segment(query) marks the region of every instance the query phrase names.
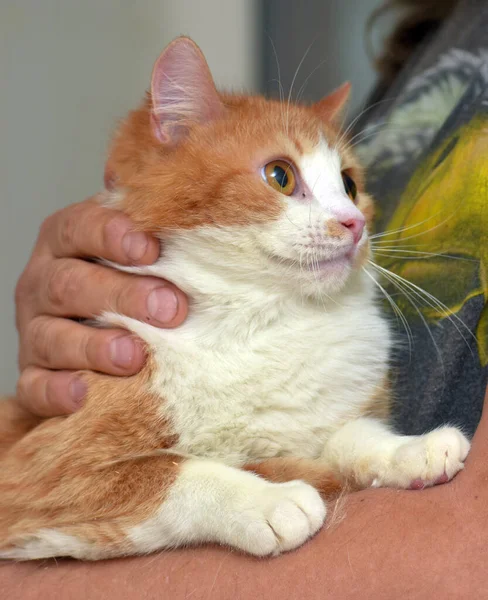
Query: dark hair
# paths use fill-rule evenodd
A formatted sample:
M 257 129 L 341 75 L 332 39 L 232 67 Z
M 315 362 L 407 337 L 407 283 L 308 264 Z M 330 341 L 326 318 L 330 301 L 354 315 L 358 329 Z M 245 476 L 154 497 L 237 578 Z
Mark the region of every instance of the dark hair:
M 453 11 L 460 0 L 387 0 L 387 2 L 374 11 L 368 22 L 369 33 L 381 18 L 393 12 L 400 12 L 399 19 L 391 32 L 385 40 L 380 54 L 373 59 L 376 68 L 381 76 L 383 84 L 388 85 L 393 80 L 407 60 L 413 53 L 439 26 Z

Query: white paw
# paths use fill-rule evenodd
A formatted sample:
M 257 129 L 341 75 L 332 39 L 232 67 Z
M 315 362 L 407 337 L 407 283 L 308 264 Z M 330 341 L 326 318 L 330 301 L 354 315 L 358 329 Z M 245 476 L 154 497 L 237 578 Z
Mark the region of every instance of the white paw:
M 278 484 L 268 484 L 255 491 L 246 500 L 246 508 L 242 507 L 238 514 L 233 515 L 235 519 L 231 529 L 231 539 L 227 540 L 231 545 L 257 556 L 276 555 L 282 552 L 294 549 L 301 545 L 321 528 L 326 515 L 326 507 L 318 492 L 311 486 L 300 481 L 293 481 L 288 483 Z
M 408 489 L 420 489 L 449 481 L 462 469 L 470 448 L 470 444 L 466 437 L 457 429 L 453 427 L 443 427 L 427 434 L 416 437 L 400 446 L 394 453 L 389 469 L 383 478 L 384 482 L 375 485 L 398 487 Z

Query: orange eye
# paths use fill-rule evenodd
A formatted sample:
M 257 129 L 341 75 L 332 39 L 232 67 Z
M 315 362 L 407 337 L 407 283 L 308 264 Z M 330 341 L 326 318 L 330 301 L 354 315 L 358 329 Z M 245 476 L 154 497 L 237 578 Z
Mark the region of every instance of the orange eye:
M 296 185 L 296 179 L 292 165 L 282 160 L 275 160 L 266 165 L 263 170 L 263 176 L 267 183 L 276 190 L 288 196 L 289 196 L 295 191 Z

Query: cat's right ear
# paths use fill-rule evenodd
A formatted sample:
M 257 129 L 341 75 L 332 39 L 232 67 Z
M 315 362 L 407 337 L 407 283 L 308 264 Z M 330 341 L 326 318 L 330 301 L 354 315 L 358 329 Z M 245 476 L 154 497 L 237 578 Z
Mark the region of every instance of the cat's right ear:
M 214 83 L 207 63 L 200 49 L 190 38 L 180 37 L 173 41 L 162 53 L 157 60 L 152 73 L 151 90 L 152 103 L 151 122 L 153 132 L 162 143 L 175 143 L 186 136 L 191 126 L 197 123 L 203 123 L 219 117 L 224 112 L 224 107 Z
M 327 96 L 323 98 L 312 106 L 312 108 L 317 115 L 322 119 L 329 122 L 337 122 L 343 114 L 349 99 L 351 90 L 351 84 L 346 82 Z

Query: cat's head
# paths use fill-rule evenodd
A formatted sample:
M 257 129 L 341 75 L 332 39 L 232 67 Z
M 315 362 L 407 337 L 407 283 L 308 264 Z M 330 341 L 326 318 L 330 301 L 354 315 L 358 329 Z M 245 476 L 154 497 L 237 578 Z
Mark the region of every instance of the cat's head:
M 165 49 L 154 66 L 150 91 L 143 106 L 129 115 L 115 138 L 107 165 L 106 183 L 117 191 L 111 195 L 140 227 L 158 234 L 170 244 L 186 246 L 188 254 L 207 255 L 207 260 L 223 277 L 227 274 L 235 281 L 250 281 L 255 284 L 296 290 L 307 295 L 334 293 L 342 289 L 349 278 L 367 259 L 369 249 L 367 226 L 372 217 L 372 202 L 364 192 L 361 170 L 339 129 L 340 118 L 350 88 L 347 84 L 315 104 L 308 106 L 243 95 L 221 94 L 216 89 L 203 54 L 189 38 L 178 38 Z

